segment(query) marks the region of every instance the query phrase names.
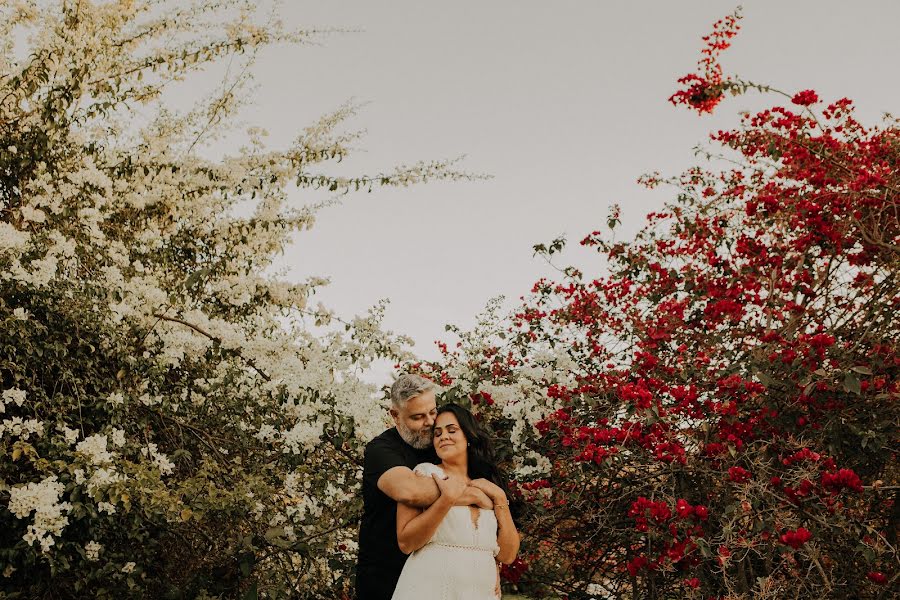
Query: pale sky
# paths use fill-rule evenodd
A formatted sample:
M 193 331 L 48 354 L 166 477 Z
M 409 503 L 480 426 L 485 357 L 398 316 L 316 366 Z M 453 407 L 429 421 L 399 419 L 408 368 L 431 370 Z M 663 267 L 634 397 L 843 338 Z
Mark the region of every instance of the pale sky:
M 421 0 L 286 0 L 283 15 L 288 25 L 351 28 L 360 32 L 329 36 L 319 47 L 283 47 L 267 51 L 257 65 L 258 99 L 244 120 L 268 129 L 272 147 L 285 147 L 303 127 L 350 98 L 369 103 L 349 127 L 369 130 L 352 165 L 356 172 L 377 172 L 401 163 L 466 154 L 465 169 L 494 176 L 488 181 L 431 184 L 347 196 L 342 205 L 323 210 L 314 229 L 301 235 L 282 260 L 291 280 L 325 274 L 333 283 L 314 297 L 344 316 L 361 313 L 381 298 L 391 299 L 385 327 L 413 336 L 420 357 L 436 357 L 433 340 L 445 337 L 446 322 L 468 327 L 488 299 L 501 293 L 514 301 L 550 270 L 532 254 L 532 246 L 566 233 L 572 247 L 585 234 L 604 225 L 609 204 L 622 204 L 625 235 L 636 230 L 645 214 L 675 196 L 671 190 L 645 191 L 634 180 L 649 170 L 673 175 L 696 162 L 691 151 L 711 131 L 736 125 L 739 111 L 783 101 L 752 95 L 725 100 L 714 116 L 701 118 L 666 102 L 680 76 L 693 70 L 709 26 L 736 6 L 722 1 L 456 0 L 452 3 Z M 726 72 L 792 92 L 813 88 L 826 100 L 853 97 L 864 122 L 876 123 L 883 112 L 900 112 L 900 80 L 895 76 L 900 52 L 900 1 L 744 0 L 743 29 L 722 60 Z M 579 265 L 599 264 L 580 248 L 570 254 Z

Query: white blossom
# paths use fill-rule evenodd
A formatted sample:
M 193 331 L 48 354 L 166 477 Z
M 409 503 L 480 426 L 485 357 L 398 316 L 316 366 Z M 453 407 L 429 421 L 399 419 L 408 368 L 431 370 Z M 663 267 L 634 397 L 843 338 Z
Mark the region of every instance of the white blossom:
M 270 442 L 274 440 L 277 435 L 277 430 L 271 425 L 265 422 L 260 428 L 258 432 L 253 436 L 261 441 L 266 442 Z
M 44 426 L 43 422 L 36 419 L 26 419 L 16 416 L 0 422 L 0 439 L 7 434 L 25 440 L 29 439 L 31 435 L 36 435 L 39 437 L 43 435 Z
M 300 489 L 299 491 L 300 484 L 304 482 L 304 478 L 302 474 L 296 471 L 293 471 L 285 477 L 284 488 L 286 493 L 290 496 L 295 496 L 300 495 Z
M 77 451 L 87 455 L 91 463 L 98 466 L 108 464 L 113 461 L 113 454 L 107 451 L 108 440 L 106 435 L 102 434 L 94 434 L 79 442 L 76 446 Z
M 312 423 L 301 421 L 298 422 L 289 430 L 282 432 L 282 438 L 284 446 L 283 452 L 288 453 L 299 454 L 306 450 L 311 450 L 317 446 L 323 431 L 323 425 L 321 421 Z
M 532 450 L 528 450 L 523 458 L 520 454 L 515 455 L 514 460 L 516 466 L 515 471 L 518 477 L 525 478 L 536 476 L 549 474 L 552 469 L 552 462 L 546 457 L 537 453 Z M 525 465 L 525 459 L 535 463 L 534 465 Z
M 64 436 L 66 443 L 70 445 L 75 444 L 77 440 L 79 435 L 79 431 L 75 429 L 71 429 L 63 425 L 60 429 Z
M 28 527 L 23 539 L 31 545 L 37 541 L 41 546 L 43 552 L 47 552 L 54 543 L 54 536 L 60 536 L 64 527 L 68 524 L 68 519 L 63 513 L 72 509 L 68 502 L 60 502 L 60 498 L 64 490 L 64 486 L 58 482 L 56 476 L 51 476 L 37 483 L 32 482 L 27 484 L 10 488 L 10 499 L 7 509 L 19 519 L 25 519 L 34 511 L 34 521 Z
M 106 512 L 106 513 L 111 515 L 115 513 L 116 509 L 115 505 L 106 501 L 100 501 L 97 505 L 98 511 L 102 512 Z
M 150 458 L 155 466 L 159 469 L 162 475 L 168 475 L 174 472 L 175 465 L 170 461 L 166 455 L 158 451 L 157 444 L 150 442 L 147 447 L 141 449 L 141 454 L 146 457 Z
M 22 206 L 20 210 L 24 220 L 37 223 L 42 223 L 46 220 L 46 216 L 44 212 L 31 206 Z
M 0 254 L 4 254 L 11 251 L 18 251 L 23 249 L 28 243 L 31 237 L 28 232 L 21 231 L 5 221 L 0 223 Z
M 117 447 L 121 447 L 126 443 L 125 433 L 123 429 L 114 428 L 112 431 L 112 440 L 113 444 Z
M 85 545 L 84 549 L 87 560 L 92 561 L 97 561 L 99 558 L 99 554 L 103 546 L 97 542 L 92 540 Z
M 98 492 L 103 490 L 110 485 L 127 480 L 127 476 L 116 471 L 114 467 L 104 467 L 98 469 L 92 473 L 90 477 L 87 481 L 87 489 L 89 494 L 94 495 Z
M 26 399 L 27 395 L 25 391 L 15 388 L 4 390 L 2 397 L 3 403 L 14 403 L 18 406 L 22 405 Z

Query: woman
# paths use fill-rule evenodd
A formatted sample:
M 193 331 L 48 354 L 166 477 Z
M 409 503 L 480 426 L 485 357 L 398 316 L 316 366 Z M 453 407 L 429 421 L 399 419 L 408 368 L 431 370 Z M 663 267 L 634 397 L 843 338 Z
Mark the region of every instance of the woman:
M 397 532 L 400 549 L 405 553 L 412 553 L 406 562 L 391 600 L 419 600 L 437 598 L 444 600 L 495 600 L 500 597 L 498 563 L 511 564 L 519 549 L 519 536 L 510 514 L 505 482 L 496 464 L 489 438 L 467 409 L 454 404 L 439 407 L 433 430 L 433 445 L 441 463 L 438 467 L 425 462 L 417 466 L 415 472 L 424 476 L 432 476 L 441 490 L 441 497 L 425 511 L 397 503 Z M 494 502 L 492 511 L 472 506 L 452 506 L 468 484 L 478 487 Z

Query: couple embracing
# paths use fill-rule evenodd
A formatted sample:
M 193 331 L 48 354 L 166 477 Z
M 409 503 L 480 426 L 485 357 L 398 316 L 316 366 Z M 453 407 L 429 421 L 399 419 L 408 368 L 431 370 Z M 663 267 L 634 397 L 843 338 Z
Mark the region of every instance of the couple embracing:
M 489 436 L 466 409 L 453 403 L 436 407 L 434 383 L 422 377 L 405 373 L 391 386 L 391 414 L 396 425 L 372 440 L 365 449 L 363 484 L 364 511 L 360 531 L 356 589 L 358 600 L 495 600 L 500 597 L 499 563 L 511 564 L 519 549 L 519 536 L 509 510 L 506 482 L 497 466 Z

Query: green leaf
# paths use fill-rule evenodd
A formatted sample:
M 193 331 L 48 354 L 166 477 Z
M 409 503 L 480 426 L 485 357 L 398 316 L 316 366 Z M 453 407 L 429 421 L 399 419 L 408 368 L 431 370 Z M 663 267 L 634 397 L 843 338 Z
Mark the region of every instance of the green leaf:
M 239 566 L 242 576 L 249 577 L 251 570 L 251 563 L 246 554 L 245 558 L 240 561 Z M 248 555 L 251 557 L 252 559 L 252 555 Z
M 859 395 L 861 394 L 861 385 L 859 379 L 851 372 L 847 372 L 844 379 L 843 386 L 846 391 Z
M 291 541 L 283 537 L 285 533 L 283 527 L 271 527 L 266 532 L 264 538 L 271 544 L 280 548 L 287 548 L 293 545 Z
M 714 556 L 707 541 L 702 538 L 696 538 L 695 541 L 700 551 L 703 556 L 708 558 Z
M 767 387 L 773 387 L 779 385 L 779 382 L 763 371 L 756 372 L 756 376 L 763 385 Z
M 869 375 L 869 376 L 873 375 L 873 371 L 869 367 L 861 366 L 855 366 L 851 368 L 851 371 L 865 375 Z

